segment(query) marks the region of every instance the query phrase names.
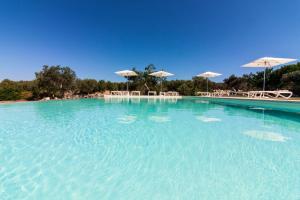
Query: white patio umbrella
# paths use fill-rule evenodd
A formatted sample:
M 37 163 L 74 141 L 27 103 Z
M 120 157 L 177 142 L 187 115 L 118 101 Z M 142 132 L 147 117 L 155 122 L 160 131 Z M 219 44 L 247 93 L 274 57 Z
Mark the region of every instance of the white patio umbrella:
M 154 76 L 160 78 L 161 78 L 161 92 L 162 90 L 162 81 L 163 83 L 162 78 L 170 76 L 173 76 L 174 74 L 161 70 L 161 71 L 154 72 L 148 75 Z
M 207 94 L 208 92 L 208 78 L 211 78 L 216 77 L 221 75 L 223 75 L 218 73 L 207 71 L 209 72 L 202 73 L 197 75 L 197 77 L 203 77 L 207 79 Z
M 262 58 L 260 58 L 242 66 L 243 67 L 264 68 L 264 76 L 263 87 L 263 91 L 265 91 L 265 84 L 266 68 L 271 68 L 279 65 L 286 64 L 291 62 L 296 61 L 296 59 L 284 58 L 265 57 L 264 57 Z
M 120 71 L 114 72 L 118 75 L 126 78 L 134 76 L 137 76 L 137 73 L 131 70 L 124 70 Z M 127 79 L 127 92 L 128 90 L 128 82 L 129 82 Z

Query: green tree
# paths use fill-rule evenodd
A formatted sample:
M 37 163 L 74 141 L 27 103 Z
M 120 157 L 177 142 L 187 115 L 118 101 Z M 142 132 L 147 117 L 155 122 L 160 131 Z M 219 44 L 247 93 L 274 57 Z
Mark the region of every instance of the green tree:
M 82 79 L 84 80 L 77 79 L 76 82 L 76 87 L 79 93 L 82 94 L 88 94 L 93 93 L 97 91 L 98 91 L 98 82 L 96 80 L 92 79 Z
M 129 85 L 130 90 L 137 90 L 141 91 L 142 94 L 146 94 L 148 90 L 156 90 L 156 91 L 160 90 L 160 86 L 156 85 L 159 83 L 159 79 L 156 77 L 148 75 L 154 72 L 155 72 L 156 67 L 152 64 L 148 64 L 144 69 L 144 71 L 139 71 L 134 68 L 131 69 L 136 72 L 139 75 L 131 77 L 130 77 L 127 79 L 131 82 Z
M 0 84 L 0 100 L 4 101 L 7 100 L 17 100 L 21 98 L 21 90 L 18 88 L 17 83 L 8 79 L 4 79 Z
M 104 80 L 100 80 L 99 82 L 98 80 L 98 91 L 103 92 L 108 89 L 106 87 L 106 82 Z
M 241 77 L 238 77 L 234 75 L 231 75 L 231 76 L 225 79 L 224 80 L 225 88 L 231 90 L 248 90 L 248 89 L 250 86 L 248 81 L 249 77 L 250 76 L 245 75 Z
M 282 78 L 282 88 L 285 89 L 291 90 L 295 95 L 300 96 L 300 70 L 295 71 L 291 72 L 290 72 L 283 75 Z
M 201 91 L 207 91 L 207 79 L 202 77 L 193 77 L 193 79 L 194 93 Z M 211 91 L 213 88 L 213 82 L 209 80 L 208 81 L 208 86 Z
M 76 76 L 75 72 L 68 67 L 54 66 L 48 67 L 50 66 L 44 65 L 42 71 L 38 72 L 35 73 L 36 77 L 37 89 L 38 96 L 41 98 L 42 97 L 48 96 L 53 98 L 54 97 L 62 97 L 64 93 L 64 92 L 69 91 L 74 89 L 75 84 Z
M 118 90 L 118 84 L 108 81 L 107 81 L 106 85 L 106 89 L 110 91 L 117 90 Z
M 153 64 L 149 64 L 149 65 L 145 67 L 144 72 L 143 71 L 142 76 L 144 81 L 144 85 L 145 83 L 149 88 L 151 90 L 157 90 L 158 88 L 157 89 L 157 85 L 159 82 L 159 78 L 152 76 L 148 75 L 150 74 L 154 72 L 155 72 L 156 68 Z
M 181 95 L 190 96 L 194 95 L 195 93 L 193 82 L 190 80 L 186 81 L 184 81 L 177 89 L 177 90 Z

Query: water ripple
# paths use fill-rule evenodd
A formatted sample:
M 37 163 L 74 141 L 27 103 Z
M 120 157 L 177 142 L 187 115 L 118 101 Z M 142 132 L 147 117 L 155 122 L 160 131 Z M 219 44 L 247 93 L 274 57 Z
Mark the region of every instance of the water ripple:
M 244 132 L 243 133 L 243 134 L 256 139 L 263 140 L 271 141 L 276 142 L 285 142 L 291 138 L 287 137 L 286 137 L 280 134 L 280 133 L 265 131 L 253 130 L 249 130 Z
M 196 119 L 206 123 L 213 122 L 218 122 L 223 121 L 219 118 L 211 117 L 200 116 L 197 116 Z

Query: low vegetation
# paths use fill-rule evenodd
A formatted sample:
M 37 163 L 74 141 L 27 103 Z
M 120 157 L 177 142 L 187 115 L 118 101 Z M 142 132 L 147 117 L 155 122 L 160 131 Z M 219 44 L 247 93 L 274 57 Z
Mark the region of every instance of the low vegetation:
M 81 79 L 77 78 L 76 74 L 70 67 L 54 66 L 49 66 L 45 65 L 40 72 L 35 72 L 36 80 L 28 81 L 12 81 L 7 79 L 0 81 L 0 100 L 4 101 L 9 100 L 30 100 L 41 99 L 45 97 L 58 98 L 62 98 L 66 92 L 79 95 L 83 95 L 100 92 L 115 90 L 126 90 L 126 83 L 122 82 L 113 82 L 101 80 L 98 81 L 94 79 Z M 266 78 L 267 83 L 266 88 L 268 90 L 285 89 L 292 91 L 295 96 L 300 96 L 300 63 L 292 65 L 288 65 L 275 70 L 271 69 L 267 69 Z M 239 77 L 232 75 L 220 83 L 209 81 L 209 87 L 211 90 L 218 89 L 241 90 L 245 91 L 252 90 L 261 90 L 263 82 L 263 72 L 259 72 L 255 73 L 245 74 L 243 76 Z M 163 80 L 163 90 L 177 91 L 182 95 L 187 95 L 192 96 L 198 91 L 206 91 L 206 79 L 198 77 L 194 77 L 190 80 Z M 132 69 L 137 72 L 138 76 L 128 78 L 130 82 L 130 90 L 138 90 L 145 94 L 149 89 L 159 91 L 161 86 L 159 82 L 162 80 L 148 75 L 156 70 L 155 65 L 149 64 L 143 71 L 139 71 L 134 68 Z

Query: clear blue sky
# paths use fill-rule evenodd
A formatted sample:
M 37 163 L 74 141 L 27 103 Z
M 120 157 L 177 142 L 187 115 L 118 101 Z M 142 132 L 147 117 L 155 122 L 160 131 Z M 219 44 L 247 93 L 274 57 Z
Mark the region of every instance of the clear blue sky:
M 224 75 L 216 80 L 218 81 L 233 73 L 239 75 L 253 71 L 239 67 L 254 59 L 265 56 L 300 58 L 300 0 L 294 0 L 147 0 L 116 0 L 94 1 L 88 0 L 76 1 L 50 0 L 46 1 L 38 0 L 34 1 L 26 0 L 20 1 L 9 0 L 0 2 L 0 80 L 6 78 L 14 80 L 29 80 L 34 78 L 34 72 L 39 71 L 44 64 L 69 66 L 74 69 L 80 78 L 91 78 L 118 81 L 122 80 L 113 73 L 118 70 L 134 67 L 142 69 L 148 64 L 153 63 L 160 69 L 164 69 L 175 74 L 174 79 L 188 79 L 197 74 L 208 70 L 218 72 Z

